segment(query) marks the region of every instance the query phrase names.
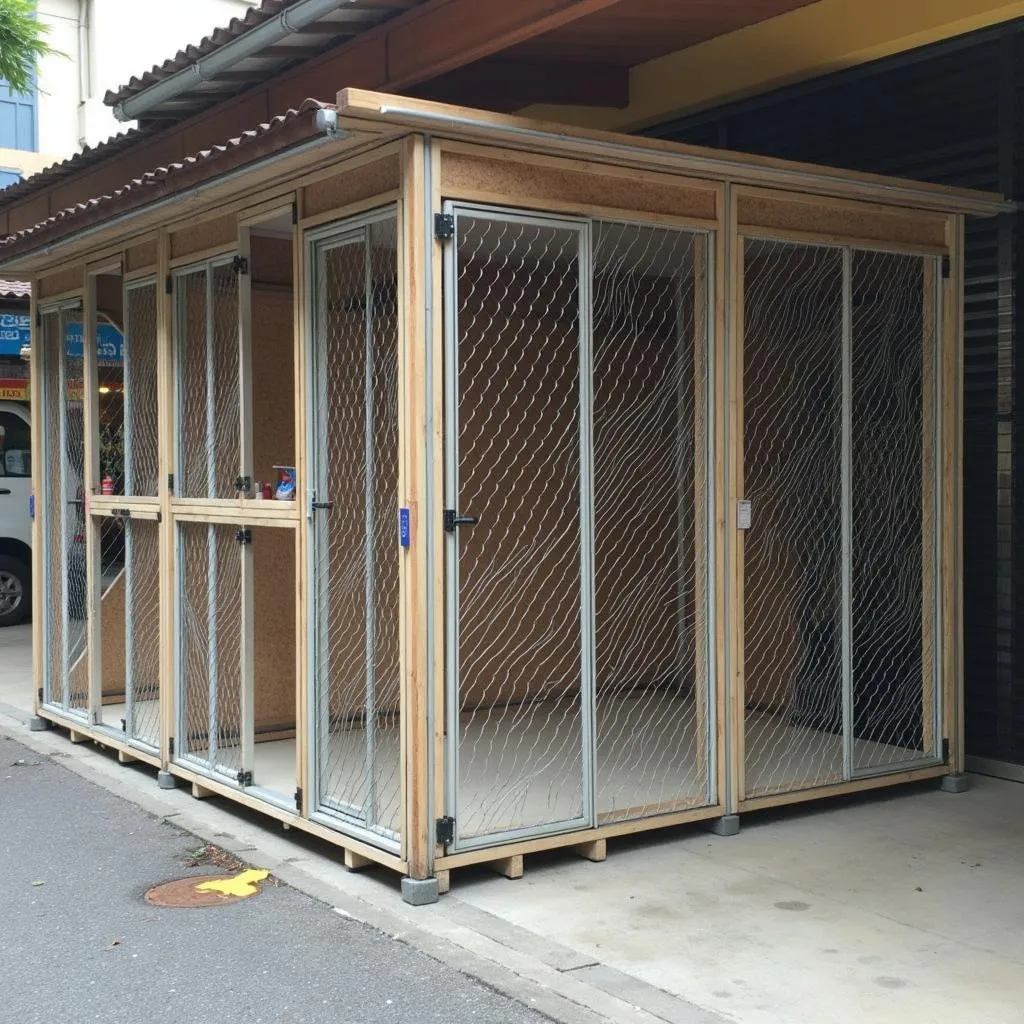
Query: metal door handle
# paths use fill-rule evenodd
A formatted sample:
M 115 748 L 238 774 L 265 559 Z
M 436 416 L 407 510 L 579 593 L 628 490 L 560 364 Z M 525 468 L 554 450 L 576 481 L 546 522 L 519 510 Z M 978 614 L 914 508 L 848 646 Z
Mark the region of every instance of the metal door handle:
M 315 501 L 311 503 L 311 509 L 316 510 L 331 510 L 334 506 L 334 501 L 315 502 Z
M 459 514 L 454 510 L 450 509 L 445 509 L 443 515 L 443 524 L 445 532 L 454 532 L 457 527 L 476 525 L 479 521 L 479 517 Z
M 0 495 L 9 495 L 12 493 L 10 489 L 6 488 L 0 488 Z

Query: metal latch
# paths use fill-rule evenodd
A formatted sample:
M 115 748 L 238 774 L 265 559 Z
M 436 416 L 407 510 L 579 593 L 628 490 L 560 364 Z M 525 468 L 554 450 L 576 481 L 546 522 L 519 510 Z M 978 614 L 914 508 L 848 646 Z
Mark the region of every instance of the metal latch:
M 237 772 L 237 780 L 239 785 L 244 787 L 253 786 L 253 772 L 250 770 L 240 771 Z
M 737 521 L 736 525 L 738 530 L 747 530 L 751 528 L 752 520 L 752 502 L 744 499 L 737 502 Z
M 446 532 L 454 532 L 457 527 L 462 526 L 469 526 L 478 524 L 479 517 L 458 514 L 454 509 L 445 509 L 443 513 L 443 527 Z
M 450 816 L 445 816 L 437 819 L 436 824 L 436 840 L 439 845 L 446 847 L 454 842 L 455 819 Z
M 244 545 L 251 544 L 252 540 L 252 533 L 250 528 L 241 528 L 236 531 L 236 539 L 239 544 Z

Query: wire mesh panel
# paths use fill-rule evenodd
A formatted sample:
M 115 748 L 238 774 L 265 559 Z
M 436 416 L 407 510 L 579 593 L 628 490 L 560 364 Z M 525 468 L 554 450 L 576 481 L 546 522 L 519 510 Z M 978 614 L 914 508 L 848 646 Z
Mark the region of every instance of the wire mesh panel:
M 585 317 L 589 226 L 583 222 L 475 210 L 458 212 L 446 283 L 448 342 L 446 435 L 449 442 L 446 504 L 451 511 L 448 548 L 449 642 L 449 740 L 456 765 L 450 769 L 456 845 L 463 847 L 585 824 L 591 818 L 590 725 L 592 693 L 589 588 L 589 504 L 580 500 L 589 470 L 580 453 L 588 451 L 589 334 Z M 477 517 L 478 525 L 458 525 L 458 517 Z
M 241 554 L 235 526 L 182 522 L 178 523 L 179 592 L 179 697 L 178 756 L 211 772 L 218 771 L 238 780 L 239 773 L 246 769 L 242 762 L 242 707 Z
M 745 497 L 751 502 L 752 518 L 744 543 L 745 796 L 750 797 L 838 782 L 844 777 L 843 692 L 843 398 L 844 274 L 842 250 L 748 239 L 744 257 L 743 414 Z
M 41 465 L 42 491 L 39 497 L 39 512 L 43 521 L 43 545 L 45 626 L 43 702 L 61 708 L 65 705 L 64 639 L 68 620 L 67 574 L 65 569 L 66 547 L 64 538 L 65 512 L 61 385 L 62 373 L 61 318 L 60 311 L 47 311 L 40 315 L 40 334 L 42 341 L 43 438 L 36 440 L 42 451 Z
M 934 464 L 933 460 L 935 327 L 936 323 L 935 260 L 916 256 L 857 251 L 852 257 L 851 423 L 852 542 L 851 551 L 852 767 L 855 772 L 917 760 L 934 754 Z
M 594 225 L 593 368 L 596 705 L 596 806 L 599 822 L 649 816 L 708 803 L 710 764 L 706 616 L 707 361 L 707 237 L 682 231 L 603 223 Z
M 155 584 L 159 574 L 159 526 L 157 522 L 136 519 L 125 522 L 125 699 L 125 731 L 129 741 L 154 750 L 159 748 L 160 736 L 159 670 L 160 666 L 160 614 L 159 589 Z
M 231 262 L 218 261 L 179 272 L 175 278 L 175 330 L 177 362 L 178 494 L 187 498 L 232 498 L 237 495 L 236 484 L 240 472 L 241 400 L 239 384 L 240 358 L 238 328 L 239 298 L 237 277 Z
M 395 839 L 401 831 L 400 682 L 398 659 L 398 548 L 396 534 L 398 467 L 398 392 L 397 231 L 393 212 L 328 230 L 313 243 L 313 425 L 311 458 L 318 509 L 314 522 L 311 576 L 314 600 L 314 770 L 317 811 L 386 839 Z
M 124 421 L 123 458 L 124 494 L 134 496 L 156 496 L 158 492 L 158 441 L 157 342 L 156 323 L 157 303 L 156 282 L 151 280 L 127 285 L 125 290 L 123 383 Z

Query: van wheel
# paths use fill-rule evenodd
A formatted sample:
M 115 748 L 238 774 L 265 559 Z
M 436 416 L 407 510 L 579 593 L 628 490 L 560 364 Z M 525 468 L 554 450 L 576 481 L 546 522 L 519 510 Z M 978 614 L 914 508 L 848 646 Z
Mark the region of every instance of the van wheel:
M 0 627 L 19 624 L 29 616 L 32 602 L 31 595 L 31 572 L 29 566 L 17 558 L 6 555 L 0 555 Z

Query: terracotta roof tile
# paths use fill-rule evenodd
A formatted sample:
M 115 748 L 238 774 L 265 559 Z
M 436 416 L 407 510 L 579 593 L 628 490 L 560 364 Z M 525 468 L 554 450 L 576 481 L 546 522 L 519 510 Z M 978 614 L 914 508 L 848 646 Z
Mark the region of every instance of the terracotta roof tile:
M 238 152 L 255 141 L 275 132 L 303 117 L 320 109 L 335 109 L 335 105 L 308 98 L 297 108 L 292 108 L 219 145 L 202 150 L 178 162 L 156 168 L 128 182 L 112 192 L 77 203 L 30 227 L 19 231 L 0 241 L 0 261 L 23 248 L 30 248 L 24 243 L 39 242 L 54 234 L 66 234 L 75 229 L 73 222 L 87 213 L 102 211 L 102 219 L 144 204 L 146 200 L 144 193 L 178 176 Z

